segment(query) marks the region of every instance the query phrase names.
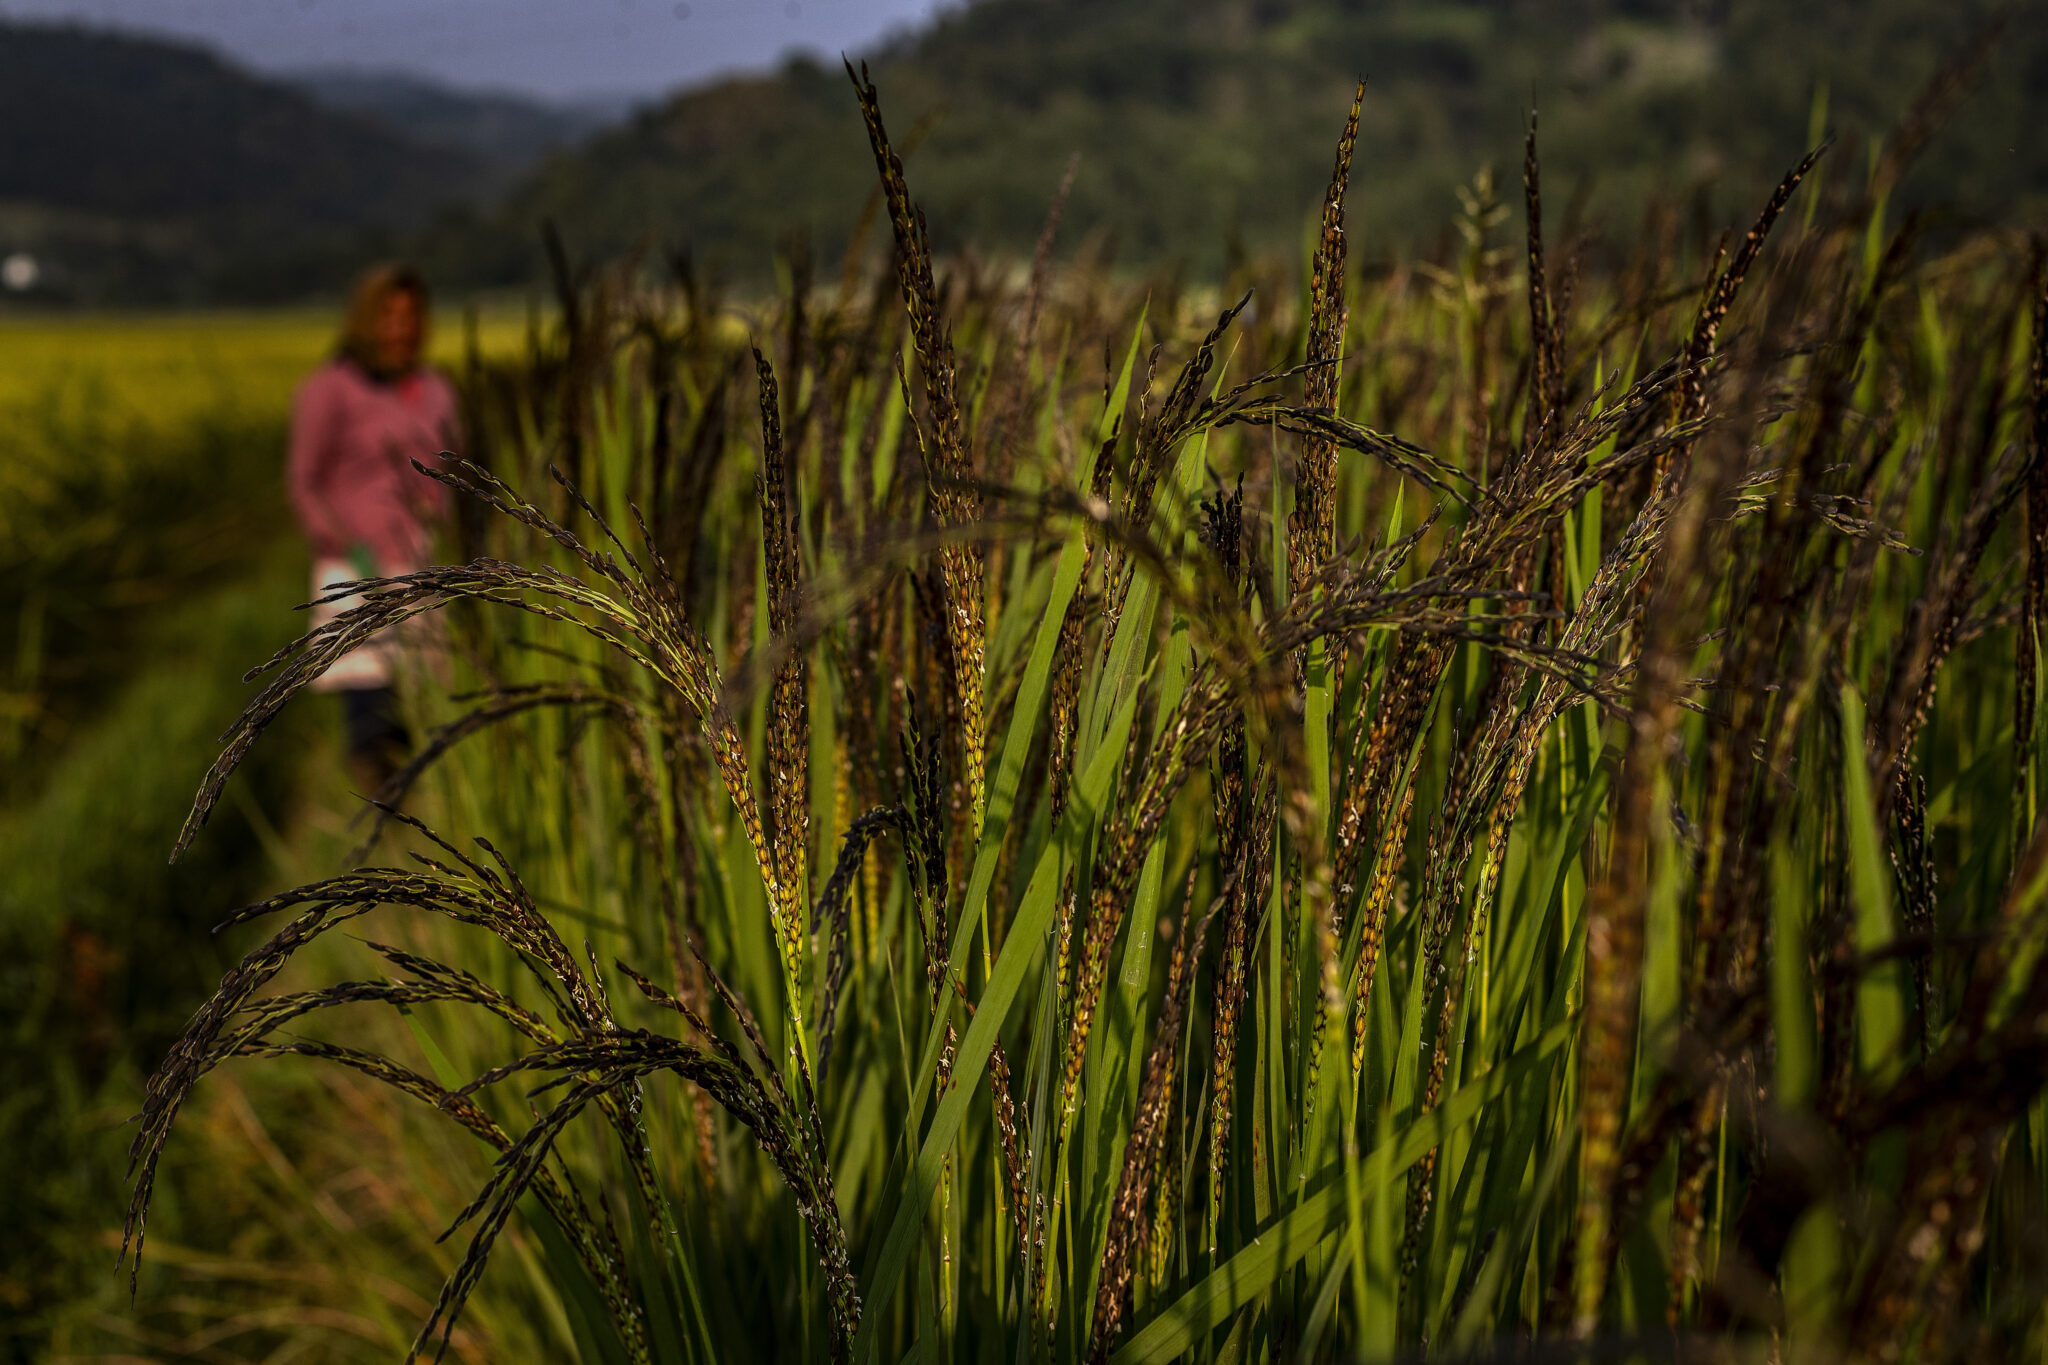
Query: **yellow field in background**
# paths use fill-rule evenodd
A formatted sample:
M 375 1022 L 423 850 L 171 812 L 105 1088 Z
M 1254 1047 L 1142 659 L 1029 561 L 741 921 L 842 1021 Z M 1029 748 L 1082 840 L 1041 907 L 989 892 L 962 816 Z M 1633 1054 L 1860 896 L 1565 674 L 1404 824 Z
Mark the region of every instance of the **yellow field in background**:
M 97 409 L 94 415 L 116 426 L 172 427 L 203 413 L 282 414 L 299 380 L 331 351 L 339 322 L 335 309 L 276 311 L 0 316 L 0 411 L 20 411 L 23 405 L 56 404 L 70 410 Z M 501 353 L 523 344 L 527 321 L 519 311 L 501 310 L 479 315 L 478 342 L 487 353 Z M 437 318 L 431 348 L 436 364 L 459 365 L 465 341 L 461 315 L 446 309 Z
M 214 476 L 228 448 L 241 452 L 238 469 L 282 468 L 285 426 L 293 393 L 305 375 L 331 353 L 340 322 L 335 310 L 0 316 L 0 569 L 59 554 L 108 557 L 133 534 L 124 520 L 207 470 L 185 468 L 197 459 L 211 461 Z M 487 354 L 502 354 L 523 347 L 528 321 L 517 309 L 503 309 L 478 317 L 478 345 Z M 462 361 L 465 328 L 459 311 L 443 310 L 430 340 L 433 360 L 452 369 Z

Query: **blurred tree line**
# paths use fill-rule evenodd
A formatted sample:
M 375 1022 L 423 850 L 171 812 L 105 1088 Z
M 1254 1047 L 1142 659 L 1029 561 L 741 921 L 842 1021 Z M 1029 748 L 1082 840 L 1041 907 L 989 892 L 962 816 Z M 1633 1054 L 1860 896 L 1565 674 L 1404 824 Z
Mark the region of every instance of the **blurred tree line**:
M 1323 149 L 1359 76 L 1368 82 L 1354 222 L 1366 256 L 1431 247 L 1481 166 L 1513 174 L 1529 109 L 1539 109 L 1552 192 L 1589 228 L 1651 200 L 1676 208 L 1675 231 L 1722 221 L 1796 161 L 1815 126 L 1842 138 L 1826 174 L 1863 176 L 1868 148 L 2002 15 L 2005 22 L 1898 198 L 1901 207 L 1940 206 L 1948 226 L 2040 221 L 2048 186 L 2048 0 L 1359 0 L 977 0 L 866 54 L 895 114 L 939 246 L 1028 252 L 1070 156 L 1080 154 L 1063 240 L 1122 265 L 1219 273 L 1235 254 L 1297 250 L 1328 169 Z M 31 245 L 56 252 L 40 288 L 82 301 L 264 299 L 333 292 L 366 255 L 406 251 L 457 287 L 526 286 L 546 271 L 537 226 L 550 219 L 585 260 L 640 248 L 653 260 L 686 247 L 701 266 L 742 282 L 763 281 L 792 233 L 828 259 L 849 244 L 870 195 L 873 168 L 838 64 L 800 55 L 773 72 L 686 91 L 512 177 L 403 126 L 335 108 L 187 49 L 72 30 L 0 27 L 0 255 Z
M 1063 235 L 1130 265 L 1175 265 L 1212 275 L 1236 252 L 1296 251 L 1329 171 L 1323 149 L 1360 76 L 1368 82 L 1353 223 L 1366 255 L 1429 247 L 1484 164 L 1513 176 L 1529 109 L 1540 110 L 1547 179 L 1588 227 L 1656 198 L 1716 224 L 1760 195 L 1801 154 L 1814 123 L 1842 138 L 1830 173 L 1864 175 L 1864 156 L 1946 65 L 1962 64 L 1975 42 L 1982 60 L 1899 199 L 1904 206 L 1940 205 L 1950 224 L 2038 220 L 2048 193 L 2048 10 L 1973 0 L 1514 0 L 982 0 L 870 54 L 940 246 L 1028 252 L 1070 154 L 1081 155 Z M 798 228 L 821 254 L 842 250 L 860 220 L 873 170 L 838 66 L 797 57 L 775 74 L 686 93 L 544 167 L 488 217 L 444 221 L 426 240 L 440 270 L 514 278 L 531 258 L 531 224 L 550 218 L 587 254 L 688 243 L 701 261 L 746 276 L 769 268 L 771 244 Z

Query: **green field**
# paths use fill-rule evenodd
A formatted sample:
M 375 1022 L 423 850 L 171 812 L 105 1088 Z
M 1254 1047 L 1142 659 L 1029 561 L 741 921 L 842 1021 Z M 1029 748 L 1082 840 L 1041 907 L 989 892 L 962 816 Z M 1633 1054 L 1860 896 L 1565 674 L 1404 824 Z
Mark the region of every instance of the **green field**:
M 1554 1349 L 1567 1358 L 2008 1359 L 2048 1351 L 2038 1230 L 2048 1212 L 2048 825 L 2041 821 L 2043 591 L 2048 579 L 2048 309 L 2038 255 L 1997 234 L 1932 249 L 1885 207 L 1906 159 L 1800 166 L 1713 249 L 1651 239 L 1583 255 L 1548 229 L 1533 138 L 1521 188 L 1484 175 L 1465 188 L 1445 254 L 1362 271 L 1344 234 L 1349 132 L 1304 262 L 1245 263 L 1215 288 L 933 257 L 869 91 L 863 93 L 895 258 L 737 313 L 625 266 L 592 274 L 561 314 L 464 359 L 469 501 L 429 568 L 281 656 L 258 693 L 233 679 L 285 640 L 302 561 L 278 515 L 279 403 L 319 328 L 276 318 L 77 331 L 135 383 L 129 448 L 50 407 L 51 492 L 13 595 L 18 768 L 0 833 L 12 1075 L 6 1146 L 62 1177 L 5 1185 L 5 1215 L 61 1249 L 0 1262 L 27 1354 L 184 1360 L 558 1359 L 617 1365 L 744 1359 L 1210 1362 Z M 383 794 L 405 818 L 353 824 L 326 714 L 302 686 L 367 633 L 419 614 L 435 623 L 404 689 L 423 757 Z M 208 367 L 205 335 L 267 377 L 168 419 Z M 122 1151 L 141 1157 L 123 1236 Z
M 307 715 L 299 749 L 243 781 L 229 835 L 191 867 L 166 873 L 169 843 L 217 735 L 248 695 L 238 678 L 246 663 L 292 638 L 305 592 L 306 561 L 285 507 L 281 471 L 290 398 L 299 379 L 331 349 L 335 322 L 327 310 L 275 313 L 4 316 L 0 321 L 0 417 L 7 431 L 0 476 L 0 935 L 6 949 L 5 1063 L 0 1144 L 20 1157 L 0 1185 L 0 1217 L 26 1234 L 0 1262 L 0 1312 L 12 1358 L 35 1359 L 56 1323 L 82 1323 L 103 1310 L 129 1322 L 105 1263 L 120 1193 L 121 1122 L 133 1113 L 140 1080 L 222 961 L 205 932 L 226 903 L 347 848 L 345 787 L 324 750 L 324 715 Z M 487 311 L 476 331 L 484 355 L 518 348 L 526 323 L 516 315 Z M 459 368 L 466 348 L 463 319 L 450 316 L 436 338 L 436 358 Z M 232 1226 L 235 1201 L 201 1197 Z

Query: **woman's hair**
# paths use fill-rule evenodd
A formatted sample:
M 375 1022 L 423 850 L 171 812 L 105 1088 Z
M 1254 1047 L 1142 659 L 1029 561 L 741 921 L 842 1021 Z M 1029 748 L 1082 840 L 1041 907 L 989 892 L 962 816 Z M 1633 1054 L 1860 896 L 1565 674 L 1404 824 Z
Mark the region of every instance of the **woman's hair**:
M 388 262 L 370 266 L 358 278 L 351 295 L 337 352 L 373 373 L 378 371 L 377 325 L 385 302 L 393 293 L 404 292 L 412 295 L 424 314 L 429 301 L 429 291 L 424 277 L 416 268 L 404 263 Z

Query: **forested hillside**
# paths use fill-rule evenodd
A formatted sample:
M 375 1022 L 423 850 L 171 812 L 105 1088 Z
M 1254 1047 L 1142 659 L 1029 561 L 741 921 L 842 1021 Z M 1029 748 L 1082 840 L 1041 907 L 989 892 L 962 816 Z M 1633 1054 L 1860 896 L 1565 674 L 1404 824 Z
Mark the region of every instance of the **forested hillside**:
M 1540 108 L 1551 182 L 1594 215 L 1657 194 L 1718 208 L 1748 202 L 1801 153 L 1823 90 L 1825 126 L 1845 138 L 1832 172 L 1862 174 L 1865 139 L 1892 127 L 1944 62 L 1963 53 L 1999 8 L 1983 0 L 1735 0 L 1706 4 L 1664 0 L 1387 0 L 983 0 L 946 13 L 928 29 L 866 56 L 889 104 L 937 240 L 1027 251 L 1070 154 L 1080 153 L 1067 241 L 1102 233 L 1125 263 L 1183 261 L 1207 270 L 1232 249 L 1294 248 L 1328 169 L 1324 147 L 1359 76 L 1369 83 L 1355 206 L 1370 251 L 1422 244 L 1455 210 L 1454 192 L 1488 162 L 1513 175 L 1530 102 Z M 836 64 L 794 59 L 774 74 L 687 92 L 547 168 L 503 205 L 500 230 L 527 234 L 540 218 L 557 219 L 574 245 L 598 255 L 640 239 L 693 246 L 699 257 L 747 274 L 765 270 L 780 234 L 801 227 L 822 251 L 836 251 L 863 209 L 872 170 L 845 78 Z M 1903 195 L 1992 219 L 2040 209 L 2048 186 L 2048 16 L 2038 2 L 2014 8 L 1971 96 L 1945 125 Z M 444 266 L 459 269 L 473 238 L 445 242 Z
M 403 72 L 349 67 L 321 67 L 290 73 L 290 82 L 322 106 L 366 119 L 409 140 L 458 151 L 482 163 L 484 175 L 498 189 L 530 168 L 548 153 L 580 141 L 623 118 L 634 105 L 628 97 L 558 104 L 501 91 L 457 89 Z
M 354 255 L 365 233 L 412 231 L 471 183 L 476 158 L 452 149 L 420 145 L 357 116 L 328 110 L 288 87 L 258 79 L 199 49 L 71 27 L 0 25 L 0 248 L 37 254 L 47 262 L 42 283 L 59 297 L 171 300 L 263 295 L 329 256 Z
M 1353 214 L 1368 256 L 1433 246 L 1487 165 L 1512 180 L 1528 109 L 1539 108 L 1552 191 L 1580 220 L 1635 219 L 1649 201 L 1676 207 L 1679 230 L 1721 223 L 1798 157 L 1816 126 L 1842 139 L 1824 174 L 1862 176 L 1874 137 L 1894 127 L 1936 74 L 1971 51 L 2001 7 L 1990 0 L 1375 0 L 977 0 L 864 55 L 883 91 L 940 248 L 970 240 L 985 254 L 1028 252 L 1070 157 L 1079 161 L 1061 245 L 1136 268 L 1177 265 L 1211 275 L 1235 253 L 1297 252 L 1327 169 L 1325 146 L 1360 76 L 1368 83 Z M 476 96 L 386 74 L 320 72 L 294 84 L 255 77 L 198 49 L 77 29 L 0 25 L 0 254 L 30 250 L 49 261 L 38 290 L 77 302 L 256 300 L 335 292 L 366 256 L 406 251 L 449 287 L 528 286 L 545 271 L 538 227 L 554 221 L 577 258 L 687 248 L 703 267 L 747 285 L 766 279 L 780 246 L 800 236 L 821 259 L 842 251 L 870 196 L 872 162 L 838 62 L 795 56 L 776 70 L 682 91 L 603 131 L 604 112 Z M 1991 43 L 1899 195 L 1906 205 L 1942 205 L 1939 220 L 2040 222 L 2048 184 L 2048 0 L 2023 0 Z

